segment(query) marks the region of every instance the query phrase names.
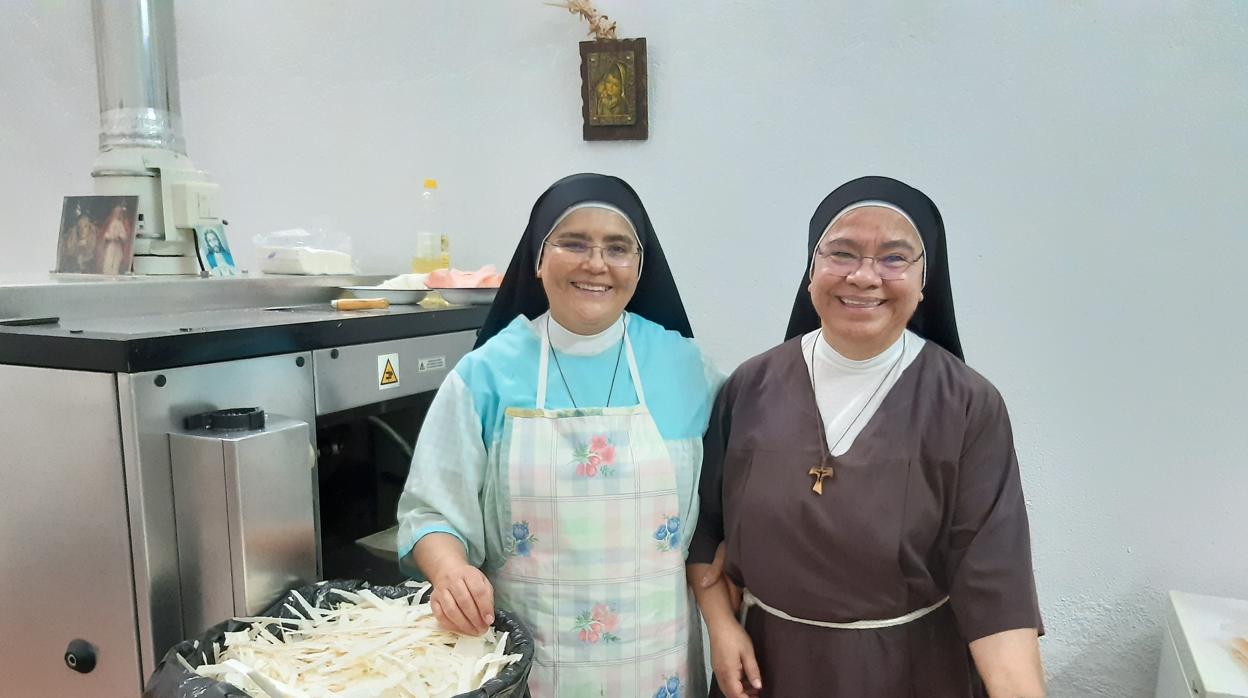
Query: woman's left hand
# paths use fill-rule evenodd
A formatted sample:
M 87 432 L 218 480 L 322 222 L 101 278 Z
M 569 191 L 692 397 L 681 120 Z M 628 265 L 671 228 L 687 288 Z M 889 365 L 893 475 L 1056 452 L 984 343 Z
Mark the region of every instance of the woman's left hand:
M 760 695 L 762 684 L 760 672 L 751 640 L 743 628 L 735 623 L 724 623 L 710 629 L 711 655 L 712 667 L 717 685 L 727 698 L 744 698 Z

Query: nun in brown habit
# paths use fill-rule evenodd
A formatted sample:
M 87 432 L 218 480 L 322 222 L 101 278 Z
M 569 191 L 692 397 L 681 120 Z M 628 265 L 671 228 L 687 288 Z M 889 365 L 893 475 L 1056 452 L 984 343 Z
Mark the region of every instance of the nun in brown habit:
M 811 219 L 808 262 L 784 343 L 742 364 L 722 388 L 709 421 L 700 487 L 701 511 L 689 554 L 689 573 L 709 628 L 717 686 L 710 695 L 841 698 L 1028 698 L 1044 694 L 1037 638 L 1042 629 L 1033 576 L 1027 517 L 1007 410 L 996 388 L 964 363 L 954 317 L 941 215 L 928 196 L 894 179 L 867 177 L 849 182 L 827 196 Z M 740 616 L 734 616 L 730 587 L 708 572 L 722 542 L 724 576 L 745 590 Z

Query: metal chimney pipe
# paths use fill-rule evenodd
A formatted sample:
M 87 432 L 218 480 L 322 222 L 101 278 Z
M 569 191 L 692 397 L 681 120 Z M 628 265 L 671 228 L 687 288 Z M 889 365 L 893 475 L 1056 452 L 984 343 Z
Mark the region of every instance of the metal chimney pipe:
M 93 0 L 92 6 L 101 122 L 99 141 L 101 153 L 117 148 L 140 147 L 157 148 L 185 154 L 180 113 L 173 0 Z

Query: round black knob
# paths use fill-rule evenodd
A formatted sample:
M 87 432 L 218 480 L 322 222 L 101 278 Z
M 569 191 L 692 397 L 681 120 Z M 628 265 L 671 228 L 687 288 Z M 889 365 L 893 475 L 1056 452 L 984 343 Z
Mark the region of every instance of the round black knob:
M 85 674 L 91 672 L 96 666 L 96 648 L 84 639 L 76 639 L 70 642 L 64 656 L 65 663 L 72 670 Z

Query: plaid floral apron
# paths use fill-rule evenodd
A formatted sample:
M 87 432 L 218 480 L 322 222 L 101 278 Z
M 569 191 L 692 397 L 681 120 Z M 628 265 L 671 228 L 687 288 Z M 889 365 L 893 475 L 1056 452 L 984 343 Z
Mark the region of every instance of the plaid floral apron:
M 502 444 L 507 459 L 512 528 L 506 539 L 507 562 L 492 575 L 497 607 L 517 611 L 536 636 L 536 654 L 529 685 L 534 698 L 564 697 L 673 698 L 689 694 L 688 600 L 681 541 L 688 533 L 680 519 L 675 469 L 656 424 L 647 409 L 633 350 L 625 331 L 623 342 L 638 403 L 637 407 L 545 410 L 550 344 L 543 332 L 535 410 L 507 409 Z

